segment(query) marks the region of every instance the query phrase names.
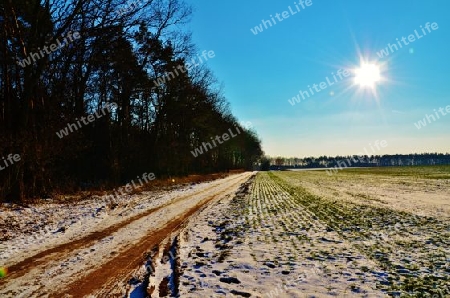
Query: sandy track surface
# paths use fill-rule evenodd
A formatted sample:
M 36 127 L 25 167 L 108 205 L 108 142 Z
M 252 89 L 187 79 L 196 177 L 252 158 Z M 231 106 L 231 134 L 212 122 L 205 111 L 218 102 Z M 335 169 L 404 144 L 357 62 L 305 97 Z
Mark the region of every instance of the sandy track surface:
M 14 256 L 3 253 L 3 263 L 10 268 L 8 277 L 0 281 L 0 297 L 83 297 L 91 295 L 95 297 L 110 297 L 115 287 L 124 288 L 132 271 L 144 262 L 144 255 L 156 246 L 172 232 L 178 229 L 183 222 L 208 203 L 232 195 L 242 183 L 249 179 L 252 173 L 244 173 L 207 183 L 203 183 L 189 188 L 173 191 L 168 194 L 146 194 L 133 198 L 111 210 L 107 210 L 99 216 L 82 216 L 83 223 L 77 222 L 67 228 L 67 233 L 60 233 L 61 229 L 47 234 L 50 239 L 36 237 L 24 242 L 23 238 L 30 238 L 29 234 L 6 241 L 3 245 L 11 244 L 11 249 L 17 252 Z M 30 250 L 26 249 L 25 243 L 30 243 Z M 95 210 L 102 210 L 103 206 Z

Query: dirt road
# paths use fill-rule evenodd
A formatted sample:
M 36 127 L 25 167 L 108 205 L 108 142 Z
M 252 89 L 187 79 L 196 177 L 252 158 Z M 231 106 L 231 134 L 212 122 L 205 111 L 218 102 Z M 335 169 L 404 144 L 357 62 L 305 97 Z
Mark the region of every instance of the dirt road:
M 98 297 L 111 297 L 108 293 L 115 287 L 127 282 L 132 271 L 144 263 L 143 256 L 179 227 L 184 222 L 201 208 L 209 203 L 234 194 L 241 184 L 248 180 L 252 173 L 242 173 L 208 183 L 197 185 L 186 191 L 179 191 L 169 200 L 162 201 L 156 206 L 146 209 L 139 205 L 142 210 L 137 213 L 127 213 L 125 208 L 131 208 L 134 204 L 130 204 L 123 209 L 111 211 L 108 218 L 85 233 L 77 236 L 73 235 L 66 242 L 53 245 L 45 242 L 45 249 L 32 249 L 34 253 L 20 252 L 23 257 L 20 261 L 17 256 L 10 259 L 9 265 L 9 275 L 0 281 L 0 297 L 85 297 L 91 295 Z M 152 200 L 150 195 L 146 200 Z

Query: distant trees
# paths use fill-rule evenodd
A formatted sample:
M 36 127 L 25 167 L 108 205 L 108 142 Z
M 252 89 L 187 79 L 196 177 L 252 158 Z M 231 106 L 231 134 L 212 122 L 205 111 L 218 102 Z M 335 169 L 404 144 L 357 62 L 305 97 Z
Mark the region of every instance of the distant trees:
M 270 164 L 277 168 L 281 166 L 285 168 L 318 168 L 339 166 L 340 164 L 346 162 L 349 167 L 363 167 L 386 166 L 402 166 L 425 165 L 445 165 L 450 164 L 450 154 L 434 153 L 424 153 L 420 154 L 409 154 L 405 155 L 400 154 L 392 155 L 376 155 L 370 156 L 366 155 L 362 156 L 341 156 L 331 157 L 323 156 L 316 158 L 311 157 L 303 158 L 284 158 L 278 157 L 274 158 L 270 158 Z M 279 162 L 283 159 L 283 163 Z
M 44 197 L 58 190 L 76 190 L 81 185 L 98 185 L 123 183 L 142 173 L 151 171 L 160 176 L 218 171 L 236 168 L 251 168 L 262 154 L 260 141 L 254 132 L 243 128 L 231 114 L 226 101 L 215 88 L 215 80 L 205 67 L 188 67 L 187 62 L 195 53 L 189 34 L 180 31 L 178 26 L 188 22 L 192 9 L 180 0 L 136 1 L 131 5 L 125 0 L 75 0 L 71 1 L 59 0 L 4 0 L 0 4 L 0 159 L 9 154 L 20 154 L 21 160 L 16 164 L 0 171 L 0 199 L 22 200 L 28 197 Z M 190 153 L 198 144 L 237 126 L 243 133 L 195 159 Z M 56 134 L 70 123 L 76 123 L 103 109 L 109 103 L 117 104 L 117 108 L 109 110 L 106 115 L 60 139 Z M 176 76 L 159 85 L 154 84 L 156 79 L 178 68 Z M 65 37 L 68 43 L 49 54 L 43 48 L 61 42 Z M 68 36 L 77 32 L 82 38 L 69 40 Z M 41 53 L 39 59 L 31 59 L 30 53 Z M 29 58 L 30 64 L 22 67 L 19 62 Z

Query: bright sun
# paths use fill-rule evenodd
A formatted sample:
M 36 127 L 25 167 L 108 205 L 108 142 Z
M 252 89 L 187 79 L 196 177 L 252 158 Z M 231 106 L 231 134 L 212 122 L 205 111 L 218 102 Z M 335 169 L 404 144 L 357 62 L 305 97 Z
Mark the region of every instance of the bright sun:
M 374 88 L 376 82 L 377 83 L 381 79 L 379 66 L 372 64 L 365 63 L 360 66 L 360 68 L 355 70 L 355 75 L 354 82 L 361 87 L 367 87 Z

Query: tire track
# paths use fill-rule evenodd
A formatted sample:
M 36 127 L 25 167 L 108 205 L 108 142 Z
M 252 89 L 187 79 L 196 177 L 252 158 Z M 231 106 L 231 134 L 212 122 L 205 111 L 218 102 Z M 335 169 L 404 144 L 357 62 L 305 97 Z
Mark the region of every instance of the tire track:
M 205 207 L 214 200 L 221 196 L 225 196 L 233 192 L 237 187 L 248 179 L 246 174 L 242 179 L 241 175 L 236 183 L 208 197 L 180 216 L 168 222 L 164 227 L 152 232 L 152 234 L 142 239 L 136 244 L 124 251 L 114 258 L 93 271 L 75 281 L 67 286 L 62 292 L 54 293 L 49 297 L 60 297 L 66 295 L 71 295 L 68 297 L 84 297 L 87 295 L 95 293 L 95 297 L 111 297 L 109 293 L 112 288 L 123 281 L 128 279 L 132 270 L 141 265 L 143 260 L 143 255 L 153 247 L 160 243 L 169 236 L 179 230 L 184 223 L 200 212 Z
M 232 183 L 235 181 L 240 181 L 249 174 L 239 174 L 241 175 L 231 176 L 224 179 L 213 181 L 213 185 L 187 195 L 177 197 L 172 199 L 158 207 L 152 208 L 98 231 L 95 231 L 78 239 L 54 246 L 55 247 L 44 250 L 17 263 L 9 266 L 9 273 L 8 277 L 0 280 L 0 289 L 4 288 L 9 285 L 14 287 L 16 280 L 33 271 L 34 275 L 36 271 L 42 274 L 46 265 L 64 260 L 69 254 L 81 249 L 89 247 L 108 236 L 137 221 L 164 209 L 171 205 L 186 201 L 199 196 L 216 189 L 220 189 L 223 183 Z M 168 227 L 177 227 L 170 225 L 172 221 L 168 223 Z

